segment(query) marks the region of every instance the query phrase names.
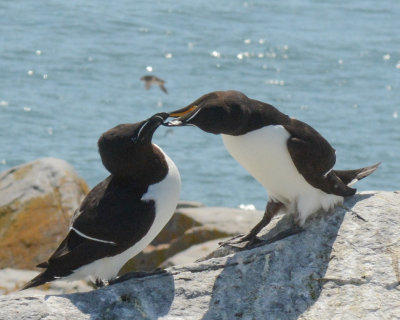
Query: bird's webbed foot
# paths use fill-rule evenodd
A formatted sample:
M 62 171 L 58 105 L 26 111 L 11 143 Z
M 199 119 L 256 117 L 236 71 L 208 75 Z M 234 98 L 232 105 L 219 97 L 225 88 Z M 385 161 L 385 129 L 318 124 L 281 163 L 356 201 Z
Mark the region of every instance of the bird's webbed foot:
M 245 235 L 241 234 L 234 237 L 228 240 L 219 243 L 220 246 L 229 246 L 237 248 L 244 250 L 245 249 L 252 249 L 261 246 L 273 243 L 304 231 L 303 227 L 296 225 L 291 228 L 280 232 L 270 238 L 266 239 L 262 239 L 251 233 L 251 232 Z
M 130 272 L 126 273 L 114 279 L 110 280 L 109 281 L 109 285 L 113 285 L 114 284 L 123 282 L 132 279 L 137 279 L 155 275 L 166 273 L 167 271 L 163 269 L 159 268 L 152 271 L 148 271 Z
M 247 234 L 240 234 L 232 238 L 222 242 L 218 242 L 220 246 L 229 246 L 241 249 L 250 249 L 257 246 L 261 245 L 264 241 L 255 235 L 249 233 Z
M 304 229 L 296 224 L 292 227 L 288 229 L 282 231 L 278 233 L 272 237 L 263 241 L 265 242 L 263 243 L 268 244 L 273 243 L 277 241 L 282 240 L 293 235 L 300 233 L 304 231 Z

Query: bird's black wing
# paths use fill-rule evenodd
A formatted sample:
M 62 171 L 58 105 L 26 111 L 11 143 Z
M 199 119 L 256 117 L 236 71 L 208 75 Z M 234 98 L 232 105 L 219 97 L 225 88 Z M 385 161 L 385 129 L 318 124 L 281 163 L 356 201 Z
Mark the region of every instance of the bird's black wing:
M 336 175 L 332 169 L 336 161 L 335 149 L 314 129 L 305 123 L 292 118 L 289 124 L 284 125 L 285 129 L 289 132 L 290 136 L 287 142 L 288 150 L 297 169 L 309 184 L 329 194 L 333 194 L 341 196 L 349 196 L 354 194 L 356 190 L 345 185 Z
M 41 267 L 52 268 L 58 276 L 64 276 L 81 266 L 104 257 L 115 255 L 124 251 L 136 243 L 148 232 L 155 217 L 155 206 L 153 201 L 140 201 L 147 188 L 130 183 L 124 184 L 113 181 L 111 176 L 99 184 L 87 195 L 74 217 L 69 233 L 47 262 L 37 265 Z

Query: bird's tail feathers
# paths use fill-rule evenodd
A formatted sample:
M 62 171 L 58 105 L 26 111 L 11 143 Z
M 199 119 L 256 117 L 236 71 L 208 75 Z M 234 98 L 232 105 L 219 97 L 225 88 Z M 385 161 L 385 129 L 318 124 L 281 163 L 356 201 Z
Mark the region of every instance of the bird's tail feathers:
M 55 280 L 56 278 L 53 273 L 51 273 L 48 269 L 38 275 L 26 284 L 25 285 L 21 290 L 24 290 L 29 288 L 38 286 L 51 281 Z
M 49 263 L 46 261 L 47 262 L 43 262 L 35 266 L 38 268 L 48 268 L 49 267 Z
M 379 166 L 382 162 L 378 162 L 378 163 L 371 166 L 353 170 L 334 170 L 334 172 L 343 182 L 345 184 L 348 186 L 352 186 L 353 185 L 358 181 L 368 176 L 374 172 Z

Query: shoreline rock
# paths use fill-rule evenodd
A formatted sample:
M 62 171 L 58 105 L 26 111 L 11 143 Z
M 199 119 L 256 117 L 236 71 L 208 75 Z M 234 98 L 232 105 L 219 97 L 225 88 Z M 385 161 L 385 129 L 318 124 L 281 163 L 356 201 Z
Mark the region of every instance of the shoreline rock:
M 69 222 L 75 210 L 88 192 L 88 187 L 85 181 L 79 177 L 71 165 L 61 159 L 49 158 L 42 158 L 0 173 L 0 268 L 12 267 L 22 269 L 32 269 L 39 263 L 47 259 L 67 233 Z
M 194 319 L 305 319 L 309 320 L 332 319 L 396 319 L 400 313 L 400 264 L 400 192 L 364 192 L 346 199 L 345 206 L 351 210 L 338 207 L 333 213 L 316 215 L 305 224 L 304 231 L 276 242 L 241 252 L 231 246 L 218 249 L 211 254 L 209 259 L 196 263 L 168 268 L 166 273 L 138 279 L 133 279 L 97 290 L 84 293 L 57 295 L 30 295 L 13 294 L 0 297 L 0 318 L 5 320 L 50 318 L 55 319 Z M 263 231 L 265 239 L 292 226 L 290 216 L 274 217 L 273 222 Z
M 201 204 L 187 206 L 187 202 L 180 202 L 172 218 L 152 243 L 139 254 L 132 259 L 121 269 L 120 274 L 132 271 L 150 271 L 156 269 L 157 267 L 171 265 L 174 256 L 185 250 L 195 245 L 199 245 L 208 241 L 229 237 L 249 231 L 257 222 L 261 220 L 263 213 L 259 211 L 248 211 L 240 209 L 217 207 L 207 207 Z M 193 261 L 188 260 L 193 258 L 197 259 L 202 257 L 200 256 L 194 257 L 192 253 L 189 259 L 184 260 L 188 263 Z M 212 251 L 211 247 L 207 254 Z M 180 261 L 184 258 L 181 256 Z

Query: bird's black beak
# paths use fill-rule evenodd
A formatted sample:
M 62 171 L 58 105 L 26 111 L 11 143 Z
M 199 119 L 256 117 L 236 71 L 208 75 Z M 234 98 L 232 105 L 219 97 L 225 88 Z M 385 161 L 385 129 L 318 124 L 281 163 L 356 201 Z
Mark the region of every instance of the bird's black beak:
M 183 126 L 192 125 L 190 121 L 200 110 L 200 108 L 196 105 L 190 105 L 188 106 L 168 113 L 169 117 L 177 118 L 175 119 L 170 121 L 163 124 L 163 125 L 171 127 L 174 126 Z
M 136 131 L 133 137 L 132 136 L 132 141 L 135 143 L 151 143 L 151 140 L 154 133 L 159 126 L 164 123 L 164 122 L 169 116 L 169 114 L 164 112 L 165 113 L 158 113 L 156 114 L 144 121 L 142 123 Z

